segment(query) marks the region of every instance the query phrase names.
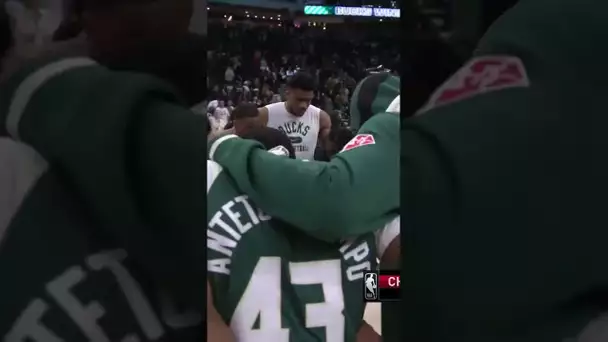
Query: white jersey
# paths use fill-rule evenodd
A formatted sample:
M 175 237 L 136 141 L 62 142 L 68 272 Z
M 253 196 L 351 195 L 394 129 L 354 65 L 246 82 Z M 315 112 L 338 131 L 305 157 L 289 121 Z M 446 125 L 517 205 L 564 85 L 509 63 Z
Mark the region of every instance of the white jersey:
M 310 105 L 304 114 L 300 117 L 291 114 L 287 111 L 285 102 L 279 102 L 265 106 L 268 110 L 268 122 L 267 126 L 273 128 L 281 130 L 288 135 L 293 145 L 297 159 L 304 159 L 313 160 L 318 138 L 320 127 L 320 115 L 321 109 L 317 107 Z

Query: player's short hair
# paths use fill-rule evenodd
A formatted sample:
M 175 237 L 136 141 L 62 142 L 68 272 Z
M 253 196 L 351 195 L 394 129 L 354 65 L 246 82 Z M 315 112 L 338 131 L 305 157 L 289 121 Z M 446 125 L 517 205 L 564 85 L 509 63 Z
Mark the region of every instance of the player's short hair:
M 314 91 L 316 88 L 316 83 L 314 77 L 310 74 L 306 72 L 302 71 L 298 71 L 288 79 L 287 83 L 287 87 L 294 89 L 298 89 L 306 91 Z
M 247 102 L 239 104 L 236 108 L 235 107 L 231 114 L 231 120 L 248 118 L 257 117 L 259 113 L 257 105 L 253 103 Z
M 288 136 L 283 132 L 277 129 L 272 128 L 268 127 L 259 127 L 245 133 L 241 138 L 255 140 L 263 144 L 266 149 L 269 150 L 275 147 L 279 146 L 283 146 L 288 150 L 289 154 L 289 158 L 295 159 L 295 150 Z

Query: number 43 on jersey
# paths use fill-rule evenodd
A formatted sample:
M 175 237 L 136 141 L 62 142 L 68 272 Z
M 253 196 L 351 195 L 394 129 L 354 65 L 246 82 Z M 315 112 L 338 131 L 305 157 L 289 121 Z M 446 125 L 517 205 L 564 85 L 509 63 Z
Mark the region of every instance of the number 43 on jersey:
M 234 312 L 230 325 L 239 342 L 290 342 L 290 329 L 282 327 L 281 257 L 260 257 L 247 286 Z M 318 303 L 310 303 L 305 305 L 305 322 L 306 328 L 326 328 L 326 342 L 344 342 L 344 335 L 345 321 L 343 316 L 344 300 L 342 288 L 341 265 L 340 260 L 329 260 L 302 262 L 293 262 L 289 263 L 290 280 L 292 285 L 320 285 L 324 296 L 324 302 Z M 259 316 L 259 329 L 252 329 L 255 323 Z

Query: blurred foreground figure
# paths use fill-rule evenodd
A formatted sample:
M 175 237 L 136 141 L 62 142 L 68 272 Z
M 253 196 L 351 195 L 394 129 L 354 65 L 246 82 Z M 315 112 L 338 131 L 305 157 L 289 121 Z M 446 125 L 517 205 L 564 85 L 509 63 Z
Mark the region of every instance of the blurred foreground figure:
M 205 145 L 205 118 L 190 113 L 184 94 L 160 79 L 140 74 L 111 72 L 88 57 L 85 49 L 79 49 L 77 41 L 57 46 L 28 61 L 7 61 L 0 86 L 0 246 L 0 271 L 3 275 L 3 292 L 0 296 L 0 340 L 8 342 L 33 341 L 200 341 L 204 338 L 205 272 L 204 250 L 191 242 L 204 240 L 205 211 L 202 151 Z M 125 61 L 102 56 L 135 56 L 137 52 L 97 54 L 101 48 L 90 51 L 99 59 L 115 65 Z M 5 36 L 8 26 L 0 19 L 2 51 L 7 49 Z M 166 122 L 166 113 L 176 120 L 185 120 L 181 128 Z M 137 146 L 147 146 L 153 154 L 141 155 Z M 145 9 L 124 5 L 125 14 Z M 176 37 L 189 33 L 184 30 L 171 30 Z M 95 16 L 116 9 L 104 6 Z M 163 185 L 156 183 L 157 176 L 168 181 Z M 179 185 L 180 179 L 187 180 L 187 186 Z M 155 7 L 169 2 L 158 0 Z M 146 115 L 135 114 L 140 110 L 147 111 Z M 179 212 L 170 213 L 174 204 Z
M 191 105 L 197 104 L 205 98 L 206 53 L 202 36 L 190 31 L 190 24 L 193 17 L 193 0 L 71 0 L 67 9 L 64 21 L 56 34 L 56 40 L 74 38 L 82 29 L 85 36 L 80 37 L 84 42 L 79 52 L 83 51 L 98 62 L 114 70 L 135 71 L 154 75 L 169 82 L 178 89 L 181 96 Z

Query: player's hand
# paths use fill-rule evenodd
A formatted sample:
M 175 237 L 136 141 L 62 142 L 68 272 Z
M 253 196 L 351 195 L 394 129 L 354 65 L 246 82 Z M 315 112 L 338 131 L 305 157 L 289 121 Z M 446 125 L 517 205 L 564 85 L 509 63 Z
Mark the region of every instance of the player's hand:
M 357 337 L 357 342 L 381 342 L 381 336 L 366 322 L 364 320 L 358 332 Z

